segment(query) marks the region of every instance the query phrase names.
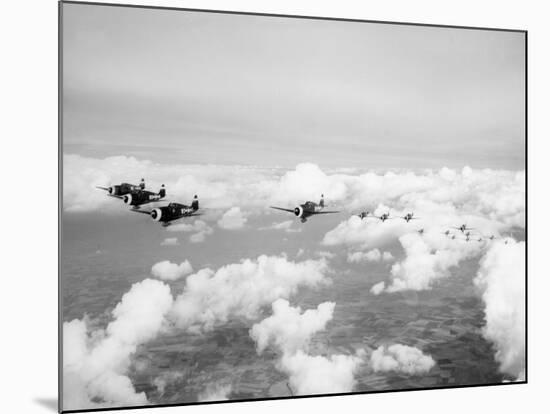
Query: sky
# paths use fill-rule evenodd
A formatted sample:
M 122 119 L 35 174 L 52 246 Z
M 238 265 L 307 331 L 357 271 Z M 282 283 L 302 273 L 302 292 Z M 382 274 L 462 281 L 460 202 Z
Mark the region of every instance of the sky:
M 302 162 L 312 162 L 325 167 L 402 168 L 453 167 L 495 168 L 518 170 L 525 168 L 524 128 L 524 33 L 300 19 L 64 4 L 63 9 L 63 130 L 64 152 L 99 158 L 123 154 L 162 163 L 230 164 L 293 167 Z

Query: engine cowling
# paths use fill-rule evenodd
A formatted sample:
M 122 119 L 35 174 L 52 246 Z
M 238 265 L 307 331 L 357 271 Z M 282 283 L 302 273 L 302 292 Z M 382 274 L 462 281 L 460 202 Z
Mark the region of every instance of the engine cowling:
M 304 212 L 303 208 L 301 206 L 294 208 L 294 214 L 298 217 L 302 217 Z
M 128 194 L 123 197 L 123 199 L 124 203 L 128 205 L 130 205 L 132 202 L 132 194 Z
M 151 216 L 153 220 L 157 221 L 157 222 L 161 220 L 162 216 L 162 210 L 159 208 L 154 208 L 151 212 Z

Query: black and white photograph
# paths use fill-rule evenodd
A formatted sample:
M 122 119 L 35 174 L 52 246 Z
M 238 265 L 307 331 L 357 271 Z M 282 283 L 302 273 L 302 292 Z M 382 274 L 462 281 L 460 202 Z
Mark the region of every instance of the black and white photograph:
M 60 410 L 70 411 L 273 399 L 526 383 L 526 132 L 526 34 L 525 30 L 444 26 L 184 9 L 171 9 L 60 2 L 60 250 L 59 254 L 60 316 Z

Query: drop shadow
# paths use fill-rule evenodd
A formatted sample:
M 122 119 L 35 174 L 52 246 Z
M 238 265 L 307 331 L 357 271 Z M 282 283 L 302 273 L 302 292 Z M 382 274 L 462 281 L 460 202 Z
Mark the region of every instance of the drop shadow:
M 36 398 L 35 397 L 34 402 L 54 412 L 58 412 L 58 402 L 57 398 Z

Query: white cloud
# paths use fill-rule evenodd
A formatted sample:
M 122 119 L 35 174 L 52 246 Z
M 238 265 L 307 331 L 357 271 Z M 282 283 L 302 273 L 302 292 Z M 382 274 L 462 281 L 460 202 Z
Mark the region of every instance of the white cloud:
M 393 292 L 405 290 L 423 290 L 430 289 L 436 280 L 449 276 L 449 269 L 468 257 L 472 257 L 480 253 L 480 246 L 476 243 L 457 240 L 450 240 L 441 235 L 435 235 L 432 240 L 429 235 L 420 237 L 416 232 L 400 236 L 399 240 L 405 251 L 406 255 L 405 259 L 394 264 L 391 269 L 392 283 L 385 289 L 389 292 Z
M 173 316 L 178 326 L 186 329 L 202 331 L 212 329 L 216 324 L 223 323 L 230 317 L 237 317 L 251 319 L 256 318 L 262 306 L 268 305 L 280 298 L 287 299 L 295 293 L 300 286 L 313 287 L 331 282 L 325 275 L 328 266 L 323 259 L 298 262 L 289 261 L 285 256 L 269 256 L 263 255 L 254 260 L 246 259 L 239 263 L 223 266 L 216 271 L 209 269 L 203 269 L 187 277 L 184 290 L 176 299 L 173 312 Z
M 177 238 L 166 238 L 160 243 L 162 247 L 163 246 L 175 246 L 179 245 L 178 240 Z
M 288 233 L 299 232 L 303 231 L 301 227 L 297 228 L 293 228 L 293 224 L 297 222 L 294 220 L 286 220 L 288 221 L 279 222 L 275 222 L 273 223 L 269 226 L 259 228 L 259 230 L 282 230 Z
M 347 261 L 350 263 L 373 262 L 386 261 L 390 261 L 394 259 L 391 253 L 386 251 L 382 252 L 379 249 L 375 248 L 366 252 L 359 251 L 353 252 L 348 253 L 347 257 Z
M 383 372 L 394 371 L 404 373 L 411 375 L 426 373 L 436 364 L 431 356 L 423 354 L 421 350 L 417 348 L 399 344 L 394 344 L 387 347 L 381 346 L 372 352 L 370 360 L 371 366 L 375 372 Z
M 89 332 L 86 319 L 63 323 L 63 345 L 64 409 L 76 409 L 93 408 L 99 406 L 126 405 L 143 405 L 148 401 L 144 392 L 136 392 L 127 374 L 131 361 L 131 357 L 139 345 L 153 339 L 163 328 L 166 315 L 172 307 L 173 301 L 169 287 L 160 281 L 148 279 L 133 285 L 124 295 L 112 312 L 113 319 L 104 330 Z
M 374 294 L 375 295 L 377 295 L 383 292 L 385 288 L 385 282 L 383 281 L 376 284 L 371 287 L 370 292 Z
M 302 313 L 300 307 L 291 307 L 286 299 L 279 299 L 272 304 L 273 314 L 269 317 L 254 325 L 250 331 L 250 335 L 257 345 L 257 349 L 258 353 L 262 353 L 267 346 L 272 343 L 284 352 L 295 352 L 300 349 L 305 349 L 308 345 L 312 335 L 320 330 L 324 330 L 327 323 L 332 319 L 335 303 L 333 302 L 326 302 L 322 303 L 314 310 L 307 310 Z
M 290 386 L 294 394 L 302 395 L 324 393 L 350 392 L 353 388 L 355 383 L 354 375 L 363 360 L 365 354 L 362 349 L 355 355 L 346 355 L 314 356 L 306 353 L 313 335 L 318 332 L 325 329 L 327 323 L 332 319 L 335 304 L 331 302 L 324 302 L 315 309 L 303 311 L 298 307 L 291 307 L 287 301 L 279 300 L 273 303 L 273 315 L 254 325 L 250 331 L 250 335 L 257 342 L 257 349 L 260 354 L 269 345 L 274 346 L 281 354 L 277 367 L 289 376 Z
M 192 243 L 199 243 L 204 241 L 207 235 L 211 235 L 214 231 L 207 223 L 201 220 L 196 220 L 192 223 L 180 223 L 171 225 L 166 229 L 171 232 L 195 232 L 189 238 Z
M 334 258 L 336 255 L 337 254 L 327 251 L 320 251 L 316 254 L 320 257 L 327 259 L 327 260 L 330 259 Z
M 361 352 L 357 355 L 332 355 L 328 357 L 309 355 L 300 350 L 298 352 L 290 354 L 284 354 L 280 361 L 280 369 L 284 371 L 289 377 L 290 386 L 294 392 L 299 395 L 304 395 L 351 392 L 356 382 L 354 374 L 362 363 L 363 361 Z
M 198 401 L 200 402 L 215 401 L 219 401 L 228 400 L 231 392 L 232 388 L 231 384 L 224 384 L 219 383 L 215 384 L 209 384 L 204 392 L 200 393 L 198 397 Z
M 174 281 L 179 279 L 184 276 L 193 272 L 192 266 L 188 260 L 186 260 L 179 264 L 168 261 L 163 261 L 159 262 L 152 266 L 151 273 L 154 276 L 160 279 L 167 281 Z
M 502 240 L 492 244 L 480 263 L 480 268 L 475 281 L 476 285 L 482 290 L 482 297 L 485 304 L 485 319 L 484 336 L 493 343 L 496 349 L 495 359 L 499 362 L 501 371 L 519 379 L 523 379 L 525 375 L 525 271 L 525 243 L 510 240 L 506 245 Z
M 223 215 L 221 219 L 217 222 L 219 227 L 228 230 L 234 230 L 243 228 L 248 219 L 244 215 L 239 207 L 233 207 L 226 211 Z

